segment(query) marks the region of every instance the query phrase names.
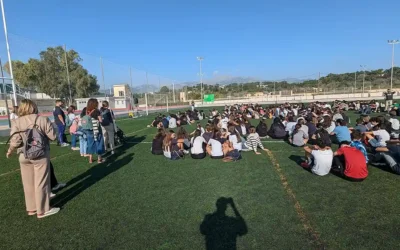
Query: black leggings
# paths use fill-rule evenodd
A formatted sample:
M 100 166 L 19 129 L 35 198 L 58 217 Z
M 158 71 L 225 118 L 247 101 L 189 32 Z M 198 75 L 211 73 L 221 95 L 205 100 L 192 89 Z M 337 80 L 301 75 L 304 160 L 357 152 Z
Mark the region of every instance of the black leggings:
M 222 156 L 210 156 L 212 160 L 213 159 L 223 159 L 224 158 L 223 154 Z
M 54 170 L 53 164 L 51 162 L 50 160 L 50 174 L 51 182 L 50 180 L 51 188 L 54 188 L 57 184 L 58 186 L 58 182 L 55 175 Z
M 191 157 L 194 159 L 204 159 L 206 157 L 206 153 L 204 152 L 205 153 L 197 154 L 191 154 Z

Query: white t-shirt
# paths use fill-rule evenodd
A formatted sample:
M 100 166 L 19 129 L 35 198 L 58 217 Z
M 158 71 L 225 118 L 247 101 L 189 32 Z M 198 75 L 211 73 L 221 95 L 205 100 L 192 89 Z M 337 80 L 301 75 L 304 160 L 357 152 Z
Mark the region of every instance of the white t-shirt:
M 294 129 L 296 124 L 298 123 L 295 122 L 287 122 L 286 127 L 285 125 L 285 130 L 287 133 L 288 131 L 290 135 L 292 133 Z
M 379 129 L 381 130 L 373 131 L 373 133 L 377 140 L 380 145 L 380 146 L 385 147 L 386 145 L 386 141 L 388 141 L 390 140 L 390 136 L 389 133 L 385 130 L 383 129 Z
M 70 113 L 69 115 L 68 113 L 68 117 L 71 122 L 73 122 L 74 118 L 75 120 L 76 115 L 74 113 Z
M 399 120 L 394 118 L 390 118 L 389 121 L 390 123 L 391 121 L 391 125 L 392 129 L 397 130 L 399 130 L 400 129 L 400 125 Z
M 16 113 L 11 113 L 10 116 L 10 120 L 14 120 L 18 118 L 18 115 L 14 114 Z
M 294 116 L 298 116 L 298 109 L 296 108 L 292 108 L 292 111 Z
M 210 139 L 208 143 L 209 146 L 210 144 L 212 149 L 211 152 L 211 156 L 215 156 L 215 157 L 219 156 L 223 156 L 222 144 L 218 141 L 214 139 Z
M 246 135 L 247 133 L 247 129 L 245 125 L 242 125 L 240 126 L 241 128 L 242 135 Z
M 176 128 L 177 127 L 176 120 L 174 117 L 171 117 L 169 121 L 169 128 Z
M 221 119 L 220 124 L 221 122 L 221 128 L 223 128 L 227 130 L 228 129 L 228 125 L 229 119 L 225 117 L 226 118 Z
M 325 129 L 329 134 L 332 133 L 336 126 L 334 122 L 332 120 L 331 125 L 331 126 Z
M 239 140 L 238 139 L 236 135 L 229 135 L 229 140 L 232 144 L 234 149 L 236 149 L 240 151 L 242 150 L 242 143 L 237 141 Z
M 191 140 L 191 144 L 193 145 L 191 149 L 191 153 L 194 154 L 200 154 L 204 153 L 203 146 L 206 142 L 204 138 L 201 136 L 197 136 L 196 138 L 192 138 Z
M 312 150 L 311 154 L 314 160 L 314 164 L 312 167 L 311 171 L 315 174 L 321 176 L 323 176 L 328 175 L 331 169 L 333 158 L 333 153 L 331 149 L 330 149 L 322 151 L 323 150 Z

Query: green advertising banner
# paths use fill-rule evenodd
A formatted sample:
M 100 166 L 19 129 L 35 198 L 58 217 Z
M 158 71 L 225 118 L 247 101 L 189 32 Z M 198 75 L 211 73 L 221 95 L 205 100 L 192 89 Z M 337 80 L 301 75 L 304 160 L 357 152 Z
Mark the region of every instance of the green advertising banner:
M 204 102 L 214 102 L 214 94 L 207 94 L 205 95 L 204 96 L 204 100 L 203 98 Z

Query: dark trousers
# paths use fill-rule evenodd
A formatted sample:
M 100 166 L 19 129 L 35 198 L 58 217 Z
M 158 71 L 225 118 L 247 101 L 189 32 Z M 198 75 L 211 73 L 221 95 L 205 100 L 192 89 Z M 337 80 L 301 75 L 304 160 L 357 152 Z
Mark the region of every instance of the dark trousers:
M 360 182 L 364 180 L 366 178 L 359 179 L 361 178 L 355 178 L 349 177 L 344 174 L 345 170 L 345 160 L 344 155 L 338 155 L 333 157 L 332 170 L 333 172 L 349 181 L 356 182 Z
M 55 175 L 54 170 L 53 164 L 52 164 L 50 160 L 50 180 L 51 178 L 50 182 L 51 188 L 54 188 L 57 184 L 58 186 L 58 182 Z
M 64 140 L 65 126 L 66 125 L 58 124 L 57 125 L 57 134 L 58 142 L 61 144 L 65 142 Z
M 194 159 L 204 159 L 206 157 L 206 153 L 204 152 L 200 154 L 191 154 L 191 157 Z

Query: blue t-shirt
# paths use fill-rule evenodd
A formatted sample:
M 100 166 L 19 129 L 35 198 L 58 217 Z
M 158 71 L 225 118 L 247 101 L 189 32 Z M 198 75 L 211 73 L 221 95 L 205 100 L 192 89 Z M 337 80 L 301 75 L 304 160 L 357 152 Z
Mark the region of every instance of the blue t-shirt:
M 364 125 L 358 125 L 353 128 L 356 130 L 357 130 L 362 133 L 367 132 L 367 127 Z
M 349 130 L 347 126 L 338 126 L 331 132 L 335 133 L 336 136 L 338 141 L 340 142 L 347 141 L 351 142 L 351 135 Z

